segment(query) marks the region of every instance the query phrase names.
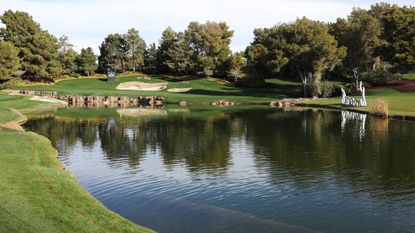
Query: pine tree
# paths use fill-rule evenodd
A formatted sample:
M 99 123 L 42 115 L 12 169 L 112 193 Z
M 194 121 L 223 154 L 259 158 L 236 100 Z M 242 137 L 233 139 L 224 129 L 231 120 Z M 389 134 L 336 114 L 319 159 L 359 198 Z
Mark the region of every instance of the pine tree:
M 89 47 L 85 49 L 81 49 L 81 53 L 80 54 L 77 58 L 78 71 L 82 74 L 89 76 L 95 71 L 97 67 L 96 60 L 96 56 L 94 53 L 92 48 L 90 47 Z

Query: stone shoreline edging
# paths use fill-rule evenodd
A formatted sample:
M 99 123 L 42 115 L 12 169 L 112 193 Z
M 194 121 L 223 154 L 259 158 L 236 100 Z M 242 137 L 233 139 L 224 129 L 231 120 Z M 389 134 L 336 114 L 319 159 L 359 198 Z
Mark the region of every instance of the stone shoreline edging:
M 73 107 L 121 107 L 138 106 L 154 108 L 159 108 L 165 105 L 166 101 L 164 97 L 158 96 L 141 96 L 137 97 L 117 96 L 87 96 L 65 95 L 60 95 L 55 91 L 39 91 L 17 90 L 9 90 L 3 90 L 3 92 L 14 95 L 37 96 L 46 100 L 49 99 L 53 99 L 67 103 L 68 106 Z
M 7 89 L 2 91 L 11 94 L 15 94 L 34 96 L 39 96 L 49 98 L 53 98 L 68 103 L 69 106 L 78 107 L 119 107 L 123 108 L 131 106 L 137 106 L 153 108 L 159 108 L 164 106 L 167 102 L 165 98 L 160 96 L 143 96 L 137 97 L 115 96 L 84 96 L 62 95 L 57 95 L 57 92 L 53 91 L 38 91 L 16 90 Z M 370 111 L 355 109 L 342 106 L 338 107 L 330 105 L 310 104 L 301 102 L 304 98 L 285 99 L 273 101 L 266 103 L 242 103 L 224 100 L 220 100 L 212 102 L 202 102 L 205 104 L 216 106 L 225 107 L 237 105 L 268 105 L 271 107 L 283 108 L 298 107 L 309 107 L 331 109 L 344 110 L 368 114 L 374 116 Z M 415 116 L 393 115 L 389 115 L 388 118 L 402 120 L 408 120 L 415 121 Z M 182 100 L 178 104 L 181 106 L 193 105 L 198 104 Z

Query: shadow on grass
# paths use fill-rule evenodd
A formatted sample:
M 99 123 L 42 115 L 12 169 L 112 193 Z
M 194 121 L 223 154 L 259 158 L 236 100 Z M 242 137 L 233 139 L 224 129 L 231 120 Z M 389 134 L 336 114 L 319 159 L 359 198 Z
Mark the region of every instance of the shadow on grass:
M 288 97 L 293 98 L 300 97 L 302 92 L 294 88 L 295 89 L 268 88 L 240 88 L 229 87 L 221 89 L 225 91 L 220 91 L 200 89 L 193 89 L 185 93 L 188 94 L 201 95 L 214 96 L 235 96 L 254 97 L 277 98 L 284 98 Z
M 162 75 L 156 75 L 153 77 L 157 77 L 159 79 L 170 82 L 175 82 L 190 81 L 194 80 L 201 79 L 201 77 L 193 76 L 180 76 Z

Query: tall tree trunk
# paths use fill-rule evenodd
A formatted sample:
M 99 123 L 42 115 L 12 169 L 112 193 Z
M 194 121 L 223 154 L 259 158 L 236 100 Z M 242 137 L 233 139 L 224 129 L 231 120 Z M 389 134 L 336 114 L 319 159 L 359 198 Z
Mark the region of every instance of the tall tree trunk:
M 296 69 L 298 73 L 303 84 L 303 95 L 306 99 L 308 97 L 307 84 L 308 80 L 307 79 L 307 75 L 306 75 L 302 72 L 298 66 L 296 66 Z
M 135 67 L 136 69 L 135 64 L 135 57 L 133 53 L 132 60 L 133 72 L 135 72 Z
M 315 71 L 313 74 L 313 85 L 314 91 L 313 95 L 315 95 L 312 97 L 317 96 L 321 94 L 321 81 L 322 75 L 321 71 Z

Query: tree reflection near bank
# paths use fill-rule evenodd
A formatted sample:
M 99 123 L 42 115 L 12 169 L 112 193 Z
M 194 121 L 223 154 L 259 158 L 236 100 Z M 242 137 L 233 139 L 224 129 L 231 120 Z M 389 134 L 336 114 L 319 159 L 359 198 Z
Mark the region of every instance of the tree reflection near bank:
M 266 174 L 272 182 L 277 183 L 282 179 L 291 179 L 299 189 L 314 188 L 317 181 L 323 188 L 328 183 L 327 176 L 332 178 L 340 185 L 348 185 L 358 192 L 368 192 L 379 198 L 390 198 L 395 199 L 408 198 L 413 202 L 414 195 L 405 191 L 415 190 L 415 157 L 412 150 L 415 137 L 415 122 L 392 121 L 368 117 L 353 117 L 346 119 L 342 113 L 319 110 L 287 111 L 268 109 L 263 110 L 229 111 L 211 111 L 169 112 L 168 116 L 158 117 L 145 116 L 137 117 L 120 117 L 116 115 L 91 119 L 85 118 L 81 120 L 68 117 L 50 116 L 29 121 L 25 128 L 49 137 L 59 151 L 69 150 L 77 143 L 81 143 L 83 147 L 93 150 L 95 146 L 100 146 L 109 165 L 120 159 L 127 161 L 130 168 L 138 169 L 142 160 L 147 156 L 160 156 L 166 169 L 171 169 L 178 164 L 183 164 L 190 173 L 225 174 L 238 156 L 231 153 L 230 149 L 236 141 L 248 144 L 254 150 L 252 155 L 257 170 Z M 389 190 L 386 192 L 377 192 L 380 190 Z

